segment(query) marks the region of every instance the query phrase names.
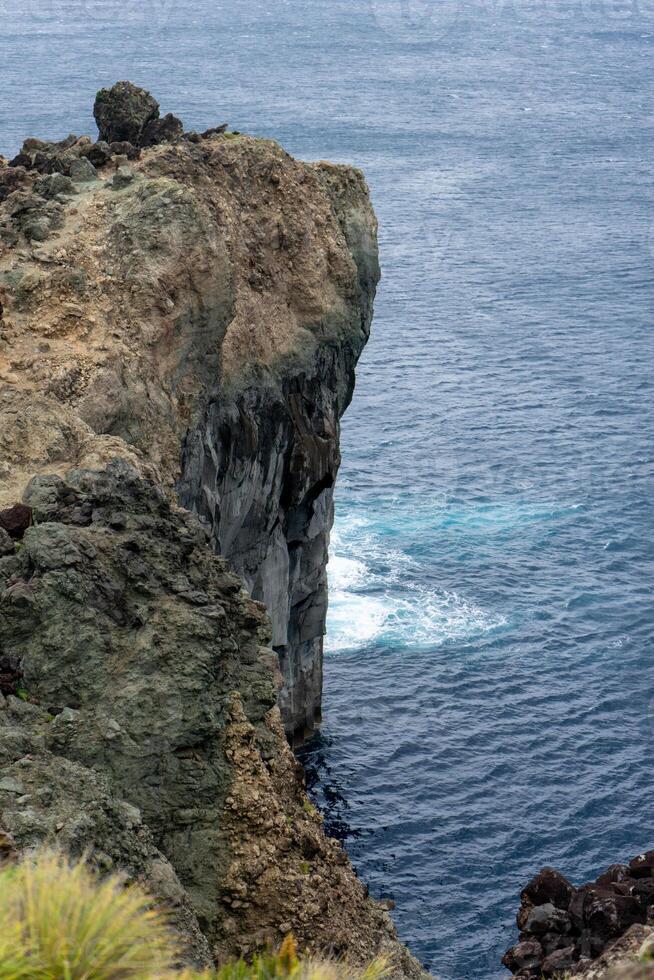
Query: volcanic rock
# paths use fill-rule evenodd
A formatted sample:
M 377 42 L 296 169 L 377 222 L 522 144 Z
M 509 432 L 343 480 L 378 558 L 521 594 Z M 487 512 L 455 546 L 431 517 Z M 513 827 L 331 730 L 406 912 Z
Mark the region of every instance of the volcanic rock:
M 159 104 L 151 94 L 127 81 L 120 81 L 111 88 L 99 90 L 96 98 L 93 112 L 101 140 L 108 143 L 126 141 L 135 145 L 140 145 L 142 136 L 148 124 L 159 118 Z
M 550 903 L 560 909 L 567 910 L 574 892 L 574 888 L 565 876 L 551 868 L 543 868 L 535 878 L 530 881 L 521 894 L 521 901 L 526 904 L 537 906 Z

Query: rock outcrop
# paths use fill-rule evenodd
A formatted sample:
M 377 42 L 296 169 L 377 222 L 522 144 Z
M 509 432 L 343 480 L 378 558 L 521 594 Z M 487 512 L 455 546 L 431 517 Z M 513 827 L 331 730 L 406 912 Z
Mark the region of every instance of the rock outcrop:
M 20 851 L 47 840 L 77 854 L 89 850 L 99 868 L 121 868 L 170 908 L 191 960 L 200 964 L 253 951 L 293 930 L 303 948 L 347 956 L 360 963 L 379 953 L 390 955 L 398 976 L 419 976 L 422 970 L 399 943 L 387 912 L 370 899 L 338 843 L 327 838 L 303 788 L 303 775 L 288 746 L 277 701 L 279 689 L 288 731 L 310 725 L 319 709 L 321 642 L 326 597 L 325 561 L 338 456 L 338 420 L 351 398 L 356 360 L 367 338 L 377 275 L 374 220 L 362 175 L 348 167 L 299 164 L 272 142 L 217 132 L 145 147 L 146 139 L 120 128 L 105 104 L 103 140 L 27 141 L 18 161 L 0 163 L 0 663 L 0 843 Z
M 0 502 L 15 503 L 36 466 L 55 469 L 59 453 L 63 463 L 112 458 L 118 452 L 180 496 L 181 502 L 207 522 L 215 548 L 232 562 L 255 598 L 267 603 L 285 682 L 280 702 L 287 731 L 302 733 L 319 717 L 322 676 L 322 638 L 325 626 L 327 541 L 332 519 L 332 494 L 339 463 L 339 423 L 353 393 L 355 364 L 367 339 L 379 273 L 375 221 L 362 175 L 350 167 L 299 164 L 272 142 L 217 132 L 204 139 L 161 144 L 136 161 L 134 144 L 70 138 L 54 145 L 27 139 L 20 155 L 23 164 L 0 169 L 0 198 L 6 194 L 0 237 L 7 244 L 0 262 L 3 350 L 0 379 L 13 386 L 1 402 L 6 486 L 0 489 Z M 129 134 L 134 140 L 150 124 L 156 103 L 143 92 L 139 102 L 127 82 L 102 95 L 96 107 L 108 137 Z M 75 166 L 93 160 L 104 161 L 96 176 Z M 34 407 L 36 392 L 42 392 L 37 433 Z M 19 405 L 26 390 L 32 407 L 27 414 Z
M 104 89 L 99 92 L 95 101 L 94 115 L 101 140 L 108 144 L 126 142 L 138 147 L 145 147 L 167 142 L 173 142 L 183 137 L 183 124 L 178 118 L 169 113 L 164 118 L 160 118 L 159 104 L 151 94 L 135 86 L 128 81 L 116 83 L 111 89 Z
M 521 895 L 521 906 L 516 918 L 521 940 L 508 950 L 502 962 L 514 975 L 527 978 L 554 977 L 565 974 L 603 977 L 608 966 L 625 954 L 625 941 L 621 938 L 629 935 L 632 946 L 637 935 L 641 945 L 646 931 L 644 924 L 654 922 L 654 850 L 635 857 L 628 865 L 613 864 L 596 881 L 577 888 L 558 872 L 546 867 L 526 886 Z

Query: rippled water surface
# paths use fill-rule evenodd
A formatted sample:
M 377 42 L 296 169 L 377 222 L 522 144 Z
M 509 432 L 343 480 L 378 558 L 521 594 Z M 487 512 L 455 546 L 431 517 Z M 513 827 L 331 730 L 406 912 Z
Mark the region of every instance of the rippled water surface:
M 365 167 L 380 220 L 384 279 L 371 343 L 361 364 L 357 394 L 344 425 L 344 458 L 333 547 L 324 729 L 305 755 L 333 831 L 342 834 L 373 894 L 394 897 L 400 935 L 442 978 L 488 980 L 502 975 L 498 957 L 514 935 L 512 918 L 521 884 L 543 863 L 556 864 L 578 881 L 654 842 L 654 800 L 649 783 L 654 725 L 652 648 L 653 516 L 653 109 L 654 8 L 648 0 L 506 0 L 361 0 L 322 2 L 167 0 L 1 0 L 3 88 L 0 110 L 0 151 L 14 152 L 25 134 L 52 136 L 92 129 L 89 110 L 96 87 L 126 76 L 155 90 L 164 105 L 198 128 L 226 120 L 241 130 L 277 137 L 297 156 L 353 161 Z

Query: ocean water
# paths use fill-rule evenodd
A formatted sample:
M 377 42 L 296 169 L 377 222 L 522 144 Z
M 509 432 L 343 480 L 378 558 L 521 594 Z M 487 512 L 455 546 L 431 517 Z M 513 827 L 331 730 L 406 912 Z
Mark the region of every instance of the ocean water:
M 15 153 L 24 134 L 52 137 L 92 130 L 90 108 L 96 88 L 124 77 L 148 87 L 191 128 L 227 121 L 243 131 L 275 137 L 297 156 L 351 161 L 365 168 L 380 221 L 383 275 L 372 339 L 360 366 L 357 393 L 343 426 L 343 463 L 332 552 L 324 727 L 302 754 L 331 831 L 342 837 L 373 894 L 395 899 L 398 931 L 417 956 L 443 978 L 493 980 L 504 975 L 498 959 L 515 936 L 513 918 L 521 886 L 543 864 L 554 864 L 579 883 L 615 861 L 654 845 L 654 798 L 649 784 L 654 735 L 653 513 L 654 509 L 654 183 L 653 0 L 213 0 L 0 0 L 3 89 L 0 105 L 0 152 Z

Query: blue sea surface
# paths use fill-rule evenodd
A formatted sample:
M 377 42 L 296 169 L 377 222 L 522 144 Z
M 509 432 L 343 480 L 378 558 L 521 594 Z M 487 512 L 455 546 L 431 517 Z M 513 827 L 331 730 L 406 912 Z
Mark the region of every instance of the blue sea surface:
M 654 4 L 649 0 L 238 0 L 2 0 L 0 152 L 14 153 L 25 135 L 52 137 L 93 130 L 90 108 L 97 87 L 126 77 L 151 89 L 193 129 L 226 121 L 243 131 L 276 138 L 299 158 L 350 161 L 365 168 L 380 222 L 383 272 L 372 339 L 360 365 L 357 393 L 343 426 L 343 460 L 330 571 L 331 589 L 323 729 L 302 755 L 331 830 L 344 838 L 356 867 L 375 895 L 394 898 L 397 928 L 414 953 L 442 978 L 490 980 L 506 975 L 498 959 L 517 934 L 513 920 L 522 884 L 544 864 L 556 865 L 579 884 L 609 864 L 654 845 L 654 795 L 650 788 L 654 730 L 654 333 Z

